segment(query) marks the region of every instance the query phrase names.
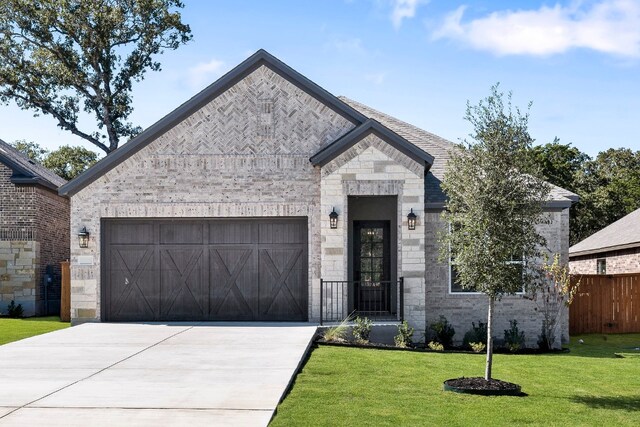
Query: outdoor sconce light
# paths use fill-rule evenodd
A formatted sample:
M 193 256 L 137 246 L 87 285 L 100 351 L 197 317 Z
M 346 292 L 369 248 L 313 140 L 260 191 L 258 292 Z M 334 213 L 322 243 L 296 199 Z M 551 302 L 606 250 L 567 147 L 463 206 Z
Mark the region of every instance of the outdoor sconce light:
M 410 212 L 407 216 L 408 229 L 411 230 L 415 230 L 416 226 L 416 218 L 417 218 L 416 214 L 413 213 L 413 209 L 412 208 Z
M 330 223 L 330 228 L 333 229 L 337 229 L 338 215 L 338 214 L 335 210 L 335 208 L 334 207 L 332 211 L 329 215 Z
M 89 242 L 89 238 L 90 234 L 87 230 L 86 227 L 83 227 L 78 234 L 79 243 L 79 247 L 82 248 L 88 248 Z

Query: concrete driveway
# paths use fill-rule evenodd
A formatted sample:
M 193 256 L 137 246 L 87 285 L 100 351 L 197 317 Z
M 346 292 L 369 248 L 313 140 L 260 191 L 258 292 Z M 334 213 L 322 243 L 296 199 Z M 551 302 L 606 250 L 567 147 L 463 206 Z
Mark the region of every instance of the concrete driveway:
M 49 426 L 182 425 L 210 425 L 259 426 L 267 425 L 310 345 L 316 327 L 305 324 L 176 323 L 172 324 L 86 324 L 0 346 L 0 425 L 19 426 L 45 424 Z

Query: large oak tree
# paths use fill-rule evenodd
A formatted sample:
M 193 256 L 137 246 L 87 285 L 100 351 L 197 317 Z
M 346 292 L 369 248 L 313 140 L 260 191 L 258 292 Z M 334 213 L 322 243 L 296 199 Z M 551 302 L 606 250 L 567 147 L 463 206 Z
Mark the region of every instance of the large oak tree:
M 60 127 L 90 142 L 108 154 L 116 149 L 121 141 L 138 134 L 141 129 L 127 120 L 132 111 L 132 84 L 143 79 L 147 70 L 158 71 L 162 67 L 155 57 L 166 49 L 176 49 L 191 38 L 190 27 L 182 23 L 178 10 L 184 6 L 179 0 L 1 0 L 0 5 L 0 100 L 6 103 L 13 101 L 21 108 L 54 117 Z M 95 118 L 97 129 L 80 129 L 78 116 L 82 110 Z

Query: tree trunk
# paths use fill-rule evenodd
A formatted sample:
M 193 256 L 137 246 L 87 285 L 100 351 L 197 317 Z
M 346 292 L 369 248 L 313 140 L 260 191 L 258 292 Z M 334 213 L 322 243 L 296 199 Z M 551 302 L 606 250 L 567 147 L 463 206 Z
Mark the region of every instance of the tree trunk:
M 490 380 L 492 375 L 492 367 L 493 347 L 492 334 L 493 318 L 493 314 L 494 304 L 495 300 L 494 297 L 490 297 L 489 305 L 488 309 L 487 326 L 487 355 L 486 359 L 485 380 Z

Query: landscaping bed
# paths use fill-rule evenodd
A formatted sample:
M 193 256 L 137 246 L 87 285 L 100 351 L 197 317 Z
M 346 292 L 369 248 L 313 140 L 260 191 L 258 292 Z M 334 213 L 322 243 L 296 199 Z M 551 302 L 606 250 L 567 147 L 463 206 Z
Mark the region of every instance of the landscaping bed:
M 521 396 L 522 394 L 520 385 L 495 379 L 491 379 L 487 380 L 480 377 L 471 377 L 467 378 L 463 377 L 444 381 L 443 388 L 446 391 L 450 391 L 458 393 L 463 393 L 493 396 Z
M 637 353 L 633 350 L 640 345 L 640 334 L 619 335 L 586 335 L 573 337 L 569 346 L 571 352 L 551 354 L 494 355 L 493 377 L 520 384 L 528 397 L 497 396 L 491 397 L 443 391 L 443 383 L 449 378 L 478 376 L 484 372 L 484 357 L 467 353 L 414 351 L 389 351 L 371 348 L 350 348 L 345 345 L 319 345 L 313 349 L 308 360 L 297 377 L 290 392 L 278 408 L 272 426 L 308 425 L 321 426 L 346 425 L 356 426 L 373 425 L 387 426 L 408 425 L 534 425 L 637 426 L 640 421 L 638 358 L 617 358 L 614 353 Z

